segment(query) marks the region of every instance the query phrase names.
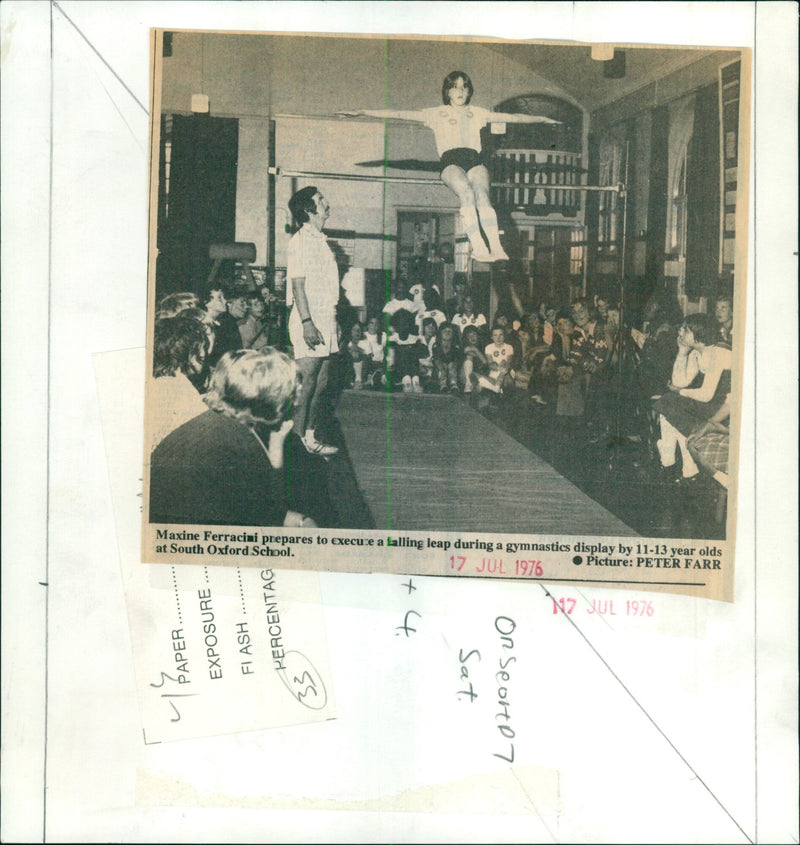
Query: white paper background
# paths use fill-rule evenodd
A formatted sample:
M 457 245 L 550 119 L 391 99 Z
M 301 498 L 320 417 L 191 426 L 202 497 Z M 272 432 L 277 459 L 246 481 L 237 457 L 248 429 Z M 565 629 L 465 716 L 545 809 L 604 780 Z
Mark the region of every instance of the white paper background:
M 555 837 L 524 816 L 136 807 L 136 770 L 143 762 L 134 678 L 91 360 L 98 351 L 144 345 L 148 158 L 148 28 L 414 32 L 617 42 L 755 46 L 756 242 L 751 254 L 735 606 L 685 600 L 688 618 L 703 618 L 698 652 L 711 650 L 730 666 L 730 677 L 750 679 L 727 703 L 709 690 L 707 706 L 716 708 L 720 724 L 742 727 L 744 736 L 731 736 L 730 760 L 719 760 L 725 746 L 693 736 L 692 720 L 716 713 L 672 712 L 699 770 L 716 772 L 728 765 L 725 799 L 753 841 L 796 842 L 796 6 L 784 3 L 2 3 L 3 704 L 2 841 L 527 841 Z M 338 701 L 358 700 L 364 667 L 342 650 L 370 615 L 376 580 L 328 575 L 325 590 Z M 635 762 L 630 756 L 610 757 L 586 785 L 589 829 L 571 828 L 575 841 L 644 841 L 635 795 L 600 808 L 592 797 L 592 784 L 632 781 Z M 335 726 L 338 732 L 353 732 L 347 767 L 357 772 L 371 752 L 351 722 Z M 733 832 L 706 817 L 696 819 L 698 841 L 732 841 Z M 242 744 L 202 749 L 207 766 L 223 769 Z M 162 749 L 166 771 L 179 772 L 189 766 L 178 745 Z M 633 631 L 624 642 L 635 671 L 637 650 L 648 644 Z M 326 756 L 315 778 L 337 778 L 338 763 Z M 302 782 L 301 772 L 292 770 L 291 754 L 280 754 L 288 782 Z M 125 86 L 62 17 L 69 15 Z M 705 812 L 705 804 L 672 807 L 675 813 Z M 482 589 L 497 603 L 509 586 Z M 367 647 L 354 655 L 375 662 L 382 656 Z M 649 842 L 664 838 L 665 828 L 653 824 Z M 281 731 L 287 748 L 300 741 Z M 51 64 L 51 13 L 56 33 Z M 595 736 L 608 728 L 596 718 Z

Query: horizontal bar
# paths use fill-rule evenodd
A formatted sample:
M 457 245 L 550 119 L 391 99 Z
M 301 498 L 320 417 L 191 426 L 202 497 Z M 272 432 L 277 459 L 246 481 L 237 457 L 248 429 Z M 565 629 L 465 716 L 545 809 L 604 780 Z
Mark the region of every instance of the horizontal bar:
M 268 174 L 285 178 L 298 177 L 350 181 L 383 182 L 402 184 L 435 185 L 445 186 L 439 179 L 416 177 L 383 176 L 363 174 L 348 174 L 325 172 L 290 170 L 279 167 L 268 167 Z M 521 182 L 491 182 L 492 187 L 498 188 L 555 191 L 589 191 L 623 193 L 625 186 L 621 183 L 610 186 L 561 185 L 550 185 L 545 183 Z

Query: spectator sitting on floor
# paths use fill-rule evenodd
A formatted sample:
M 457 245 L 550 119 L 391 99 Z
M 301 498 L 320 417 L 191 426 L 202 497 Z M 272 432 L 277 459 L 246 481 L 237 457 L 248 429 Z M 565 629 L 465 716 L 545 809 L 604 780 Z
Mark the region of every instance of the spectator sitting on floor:
M 717 325 L 717 330 L 718 334 L 716 343 L 732 348 L 733 303 L 732 295 L 728 294 L 724 294 L 717 297 L 714 308 L 714 313 Z
M 506 331 L 501 323 L 496 323 L 493 327 L 491 333 L 492 342 L 483 350 L 489 366 L 489 372 L 486 379 L 479 379 L 481 386 L 486 388 L 496 393 L 503 393 L 509 390 L 513 385 L 515 374 L 514 365 L 514 350 L 511 344 L 505 342 Z
M 385 356 L 383 336 L 380 326 L 380 320 L 374 316 L 368 319 L 364 335 L 359 345 L 365 354 L 363 373 L 365 382 L 375 387 L 385 382 L 384 365 Z
M 293 423 L 287 417 L 292 406 L 296 388 L 296 365 L 287 355 L 269 347 L 263 351 L 243 350 L 226 353 L 213 372 L 206 400 L 209 410 L 185 423 L 170 434 L 154 449 L 151 460 L 150 493 L 150 519 L 155 522 L 181 524 L 315 527 L 315 521 L 288 507 L 284 464 L 284 443 Z
M 600 371 L 604 367 L 609 355 L 609 348 L 606 337 L 605 327 L 592 317 L 587 299 L 582 297 L 576 300 L 572 305 L 572 313 L 575 329 L 575 335 L 582 336 L 586 351 L 583 367 L 585 372 L 591 376 Z
M 154 327 L 153 368 L 153 380 L 148 383 L 148 424 L 150 433 L 148 454 L 169 434 L 184 423 L 207 410 L 202 398 L 193 382 L 203 380 L 210 342 L 206 326 L 187 310 L 174 317 L 167 317 L 157 320 Z
M 521 344 L 517 334 L 517 328 L 520 324 L 516 317 L 512 316 L 512 312 L 507 309 L 498 310 L 491 328 L 499 326 L 504 330 L 505 343 L 511 345 L 513 350 L 515 364 L 521 360 Z
M 550 345 L 544 342 L 543 324 L 538 314 L 534 314 L 523 320 L 523 329 L 527 328 L 527 341 L 523 343 L 522 366 L 528 375 L 528 382 L 527 387 L 529 399 L 539 405 L 544 405 L 548 404 L 543 398 L 546 388 L 542 381 L 542 365 L 545 358 L 550 352 Z M 521 332 L 521 339 L 525 339 L 525 334 Z
M 574 322 L 570 312 L 560 312 L 556 319 L 556 332 L 549 351 L 542 361 L 541 374 L 541 384 L 546 387 L 549 400 L 555 402 L 557 416 L 580 417 L 584 412 L 584 371 L 582 366 L 585 349 L 585 342 L 582 335 L 576 335 Z
M 724 346 L 714 345 L 717 335 L 715 319 L 706 314 L 693 314 L 686 317 L 678 332 L 678 353 L 674 362 L 669 391 L 657 400 L 654 407 L 659 416 L 661 438 L 657 444 L 662 467 L 669 468 L 675 465 L 677 448 L 682 456 L 682 478 L 687 481 L 695 478 L 699 471 L 687 447 L 686 439 L 699 425 L 712 417 L 724 402 L 730 391 L 731 350 Z M 691 387 L 697 380 L 701 381 L 698 387 Z
M 419 354 L 418 335 L 411 333 L 414 326 L 414 313 L 402 306 L 394 311 L 391 321 L 392 332 L 389 338 L 389 350 L 386 358 L 391 387 L 395 390 L 397 385 L 402 385 L 403 392 L 416 392 L 421 393 L 423 389 L 419 377 Z
M 267 326 L 265 318 L 266 312 L 266 304 L 260 294 L 254 293 L 247 298 L 248 311 L 245 317 L 239 321 L 239 328 L 244 348 L 262 349 L 268 345 Z
M 675 297 L 664 292 L 659 292 L 650 297 L 644 307 L 641 329 L 631 329 L 631 337 L 639 350 L 638 377 L 640 391 L 644 397 L 654 398 L 660 396 L 666 391 L 671 375 L 677 342 L 678 328 L 683 317 Z
M 463 387 L 463 393 L 468 394 L 474 392 L 478 393 L 481 389 L 480 378 L 487 379 L 489 370 L 488 361 L 485 354 L 480 348 L 479 333 L 477 327 L 470 325 L 465 327 L 462 333 L 462 352 L 463 358 L 461 372 L 461 380 Z
M 363 329 L 361 323 L 357 321 L 351 326 L 350 337 L 343 351 L 343 355 L 346 365 L 345 383 L 355 389 L 362 389 L 365 383 L 364 372 L 365 363 L 370 359 L 370 352 L 364 349 L 362 345 L 363 339 Z
M 433 356 L 433 351 L 437 338 L 437 326 L 436 322 L 433 318 L 429 317 L 422 321 L 422 330 L 418 342 L 420 347 L 419 358 L 420 376 L 423 387 L 433 387 L 433 371 L 434 367 Z
M 429 319 L 434 319 L 437 330 L 447 319 L 445 314 L 441 307 L 441 300 L 437 293 L 431 288 L 423 291 L 423 310 L 417 312 L 415 319 L 418 335 L 422 336 L 422 325 L 424 320 Z
M 463 333 L 464 329 L 468 326 L 472 326 L 481 331 L 485 330 L 487 323 L 485 315 L 475 312 L 474 307 L 474 298 L 470 295 L 465 295 L 462 304 L 460 311 L 453 317 L 452 324 L 459 333 Z
M 201 303 L 197 294 L 192 292 L 179 292 L 164 296 L 159 302 L 156 308 L 155 315 L 156 320 L 169 317 L 173 317 L 185 310 L 191 308 L 198 308 Z
M 441 326 L 436 340 L 433 346 L 434 377 L 438 382 L 439 391 L 443 393 L 448 392 L 457 394 L 459 390 L 458 384 L 462 358 L 455 330 L 452 325 L 446 323 Z
M 214 332 L 214 343 L 209 358 L 209 367 L 213 368 L 225 352 L 237 350 L 243 348 L 242 339 L 237 322 L 243 318 L 246 312 L 246 300 L 244 291 L 236 288 L 223 288 L 219 286 L 212 288 L 209 292 L 205 302 L 205 310 L 208 316 L 208 322 Z
M 390 320 L 398 310 L 404 309 L 410 312 L 413 316 L 416 312 L 415 304 L 409 296 L 409 292 L 406 286 L 400 281 L 395 281 L 392 286 L 392 297 L 383 307 L 382 312 L 389 316 Z
M 728 467 L 730 432 L 729 427 L 730 405 L 730 395 L 711 418 L 694 429 L 687 439 L 687 446 L 692 457 L 698 466 L 710 474 L 723 487 L 728 488 Z
M 553 306 L 546 303 L 542 303 L 539 310 L 539 315 L 542 326 L 542 338 L 544 343 L 549 346 L 553 343 L 556 330 L 557 309 Z

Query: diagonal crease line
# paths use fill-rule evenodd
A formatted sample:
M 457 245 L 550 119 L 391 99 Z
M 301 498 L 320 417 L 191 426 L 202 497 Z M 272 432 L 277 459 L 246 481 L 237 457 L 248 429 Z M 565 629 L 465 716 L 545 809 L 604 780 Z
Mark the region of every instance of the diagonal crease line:
M 51 0 L 51 3 L 70 24 L 122 86 L 143 111 L 148 115 L 148 110 L 136 96 L 124 81 L 70 17 L 64 11 L 55 0 Z
M 538 809 L 538 807 L 530 794 L 516 773 L 513 767 L 509 767 L 512 775 L 519 785 L 524 795 L 525 795 L 533 809 L 537 818 L 542 822 L 553 842 L 557 843 L 559 841 L 551 829 L 544 816 Z
M 116 101 L 101 80 L 98 80 L 100 84 L 110 101 L 115 110 L 127 128 L 131 136 L 143 154 L 145 152 L 140 143 L 139 144 L 139 139 L 136 133 L 126 119 L 122 111 L 119 107 Z
M 745 831 L 702 778 L 643 706 L 573 620 L 558 604 L 561 615 L 568 621 L 627 694 L 642 713 L 658 732 L 728 817 L 746 838 L 748 842 L 754 845 L 754 841 Z M 543 591 L 549 598 L 555 600 L 544 585 L 539 584 Z

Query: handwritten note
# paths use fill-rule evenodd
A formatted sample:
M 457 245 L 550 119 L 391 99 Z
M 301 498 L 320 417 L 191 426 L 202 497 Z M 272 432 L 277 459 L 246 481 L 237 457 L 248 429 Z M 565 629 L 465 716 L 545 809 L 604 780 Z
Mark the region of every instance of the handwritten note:
M 318 573 L 235 566 L 235 559 L 226 566 L 180 565 L 149 565 L 140 563 L 140 530 L 142 415 L 140 390 L 144 350 L 126 350 L 96 356 L 95 366 L 130 627 L 145 742 L 154 743 L 332 719 L 334 711 Z

